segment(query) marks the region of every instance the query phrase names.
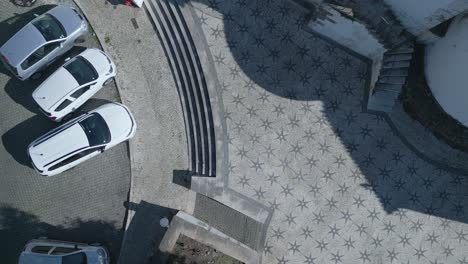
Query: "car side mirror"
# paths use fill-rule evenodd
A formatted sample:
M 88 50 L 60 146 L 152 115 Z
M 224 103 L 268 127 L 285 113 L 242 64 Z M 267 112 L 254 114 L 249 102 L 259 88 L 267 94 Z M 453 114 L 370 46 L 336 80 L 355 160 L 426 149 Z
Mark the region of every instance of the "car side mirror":
M 70 60 L 71 58 L 72 57 L 67 57 L 67 59 L 66 57 L 64 61 L 66 62 Z

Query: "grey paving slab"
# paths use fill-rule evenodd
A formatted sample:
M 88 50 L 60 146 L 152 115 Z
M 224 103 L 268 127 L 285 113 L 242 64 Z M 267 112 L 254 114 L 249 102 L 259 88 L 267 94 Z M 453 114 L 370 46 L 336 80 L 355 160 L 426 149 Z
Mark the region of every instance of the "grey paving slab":
M 127 144 L 122 144 L 75 168 L 54 177 L 47 178 L 39 175 L 30 167 L 26 154 L 26 148 L 31 141 L 57 125 L 49 120 L 38 111 L 32 100 L 31 93 L 41 80 L 21 82 L 11 78 L 1 66 L 0 71 L 0 132 L 2 141 L 0 145 L 0 215 L 0 252 L 2 256 L 2 263 L 16 263 L 18 255 L 27 240 L 41 236 L 57 239 L 87 242 L 100 242 L 109 248 L 114 261 L 121 245 L 122 231 L 126 210 L 124 203 L 127 199 L 130 180 L 130 165 Z M 10 1 L 0 1 L 0 43 L 2 43 L 24 23 L 43 9 L 44 5 L 58 3 L 73 4 L 69 1 L 41 1 L 32 9 L 15 7 Z M 94 98 L 113 101 L 120 101 L 116 86 L 112 84 L 103 88 Z M 100 46 L 90 34 L 83 46 Z
M 208 43 L 221 87 L 229 145 L 228 157 L 230 165 L 228 187 L 275 209 L 268 231 L 262 263 L 466 263 L 468 259 L 468 216 L 466 210 L 468 178 L 446 171 L 421 159 L 401 141 L 383 117 L 363 111 L 369 77 L 369 62 L 302 28 L 306 16 L 285 1 L 191 1 Z

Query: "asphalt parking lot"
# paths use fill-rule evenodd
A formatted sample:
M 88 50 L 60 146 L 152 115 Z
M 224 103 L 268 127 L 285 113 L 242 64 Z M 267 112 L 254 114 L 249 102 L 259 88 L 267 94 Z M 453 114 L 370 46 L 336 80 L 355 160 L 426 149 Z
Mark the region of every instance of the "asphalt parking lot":
M 28 162 L 26 149 L 30 142 L 39 136 L 58 125 L 50 121 L 39 112 L 32 99 L 31 92 L 54 70 L 49 70 L 38 80 L 19 81 L 8 74 L 6 69 L 0 66 L 0 186 L 0 247 L 1 263 L 15 263 L 22 248 L 29 239 L 44 236 L 54 239 L 85 242 L 100 242 L 111 251 L 111 258 L 115 259 L 121 245 L 122 229 L 126 213 L 125 203 L 128 195 L 130 180 L 130 166 L 127 144 L 121 144 L 73 169 L 53 177 L 43 177 L 36 173 Z M 17 7 L 9 1 L 0 1 L 0 46 L 37 13 L 43 12 L 51 7 L 43 4 L 54 1 L 40 1 L 31 8 Z M 105 86 L 85 108 L 89 108 L 106 101 L 119 101 L 118 92 L 113 82 Z M 90 32 L 85 42 L 79 45 L 85 47 L 100 47 Z M 79 52 L 80 48 L 76 48 L 73 52 Z

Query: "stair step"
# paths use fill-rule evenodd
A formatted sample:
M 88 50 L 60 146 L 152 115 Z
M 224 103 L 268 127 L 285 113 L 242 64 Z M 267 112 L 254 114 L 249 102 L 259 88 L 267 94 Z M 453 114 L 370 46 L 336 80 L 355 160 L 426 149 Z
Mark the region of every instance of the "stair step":
M 194 44 L 188 28 L 178 6 L 167 0 L 162 0 L 165 4 L 172 17 L 173 24 L 175 25 L 183 42 L 187 60 L 190 66 L 193 85 L 196 95 L 200 113 L 199 114 L 202 123 L 203 145 L 203 158 L 202 162 L 204 165 L 204 174 L 210 174 L 210 169 L 214 164 L 211 158 L 216 149 L 211 146 L 214 146 L 213 123 L 211 113 L 211 106 L 209 101 L 209 97 L 204 79 L 203 71 L 199 62 L 197 63 L 198 58 Z
M 394 54 L 396 55 L 392 55 L 384 56 L 384 63 L 386 62 L 403 61 L 410 61 L 412 58 L 412 54 Z
M 374 89 L 376 91 L 380 90 L 391 91 L 399 93 L 401 92 L 403 85 L 399 84 L 394 84 L 380 83 L 376 84 L 376 85 Z
M 370 98 L 369 102 L 368 103 L 368 109 L 376 111 L 386 112 L 388 113 L 392 112 L 394 104 L 395 103 L 389 103 L 385 101 L 383 103 L 381 100 Z
M 192 159 L 197 156 L 197 142 L 193 124 L 194 120 L 193 114 L 191 110 L 191 105 L 188 93 L 184 87 L 182 70 L 180 67 L 174 46 L 171 42 L 171 38 L 168 31 L 165 26 L 164 20 L 157 11 L 157 3 L 148 0 L 148 6 L 147 10 L 153 20 L 159 34 L 158 35 L 162 43 L 177 86 L 179 96 L 181 101 L 187 135 L 189 154 L 191 158 L 190 161 L 190 170 L 196 170 L 197 166 L 196 159 Z
M 406 77 L 396 76 L 398 77 L 389 76 L 387 77 L 379 77 L 377 84 L 378 83 L 395 84 L 400 84 L 402 85 L 406 83 Z
M 201 104 L 203 105 L 204 115 L 206 116 L 207 128 L 208 149 L 207 152 L 206 162 L 208 165 L 209 170 L 207 172 L 207 176 L 215 176 L 216 172 L 216 144 L 214 122 L 213 115 L 208 87 L 205 76 L 203 71 L 202 64 L 198 55 L 194 41 L 190 33 L 190 30 L 185 20 L 179 5 L 175 4 L 172 1 L 164 0 L 168 3 L 170 3 L 174 12 L 178 14 L 176 17 L 180 25 L 182 25 L 185 38 L 188 42 L 191 49 L 190 54 L 195 65 L 197 75 L 197 79 L 199 83 L 201 99 Z
M 186 125 L 191 165 L 190 169 L 197 174 L 210 176 L 214 176 L 215 168 L 216 156 L 214 144 L 213 121 L 211 113 L 211 107 L 204 77 L 193 41 L 178 6 L 173 5 L 166 0 L 152 0 L 147 1 L 148 11 L 155 24 L 162 42 L 178 88 Z
M 380 76 L 400 76 L 404 77 L 408 76 L 408 68 L 388 68 L 386 69 L 382 69 L 380 73 Z
M 193 76 L 191 74 L 188 63 L 188 59 L 184 50 L 183 44 L 184 44 L 182 37 L 176 28 L 168 10 L 166 10 L 162 2 L 163 1 L 155 0 L 153 2 L 156 11 L 160 18 L 161 24 L 169 34 L 170 39 L 169 41 L 175 49 L 176 62 L 181 69 L 182 84 L 182 88 L 186 90 L 187 95 L 190 102 L 189 107 L 192 115 L 191 117 L 193 121 L 194 129 L 193 129 L 195 137 L 196 156 L 191 158 L 196 162 L 195 172 L 202 174 L 206 174 L 203 167 L 204 148 L 203 131 L 202 127 L 203 123 L 200 114 L 199 106 L 196 97 L 193 80 Z
M 414 50 L 412 47 L 404 47 L 402 48 L 388 51 L 383 55 L 387 56 L 396 55 L 413 54 Z
M 379 98 L 379 100 L 385 101 L 392 102 L 397 99 L 398 99 L 400 92 L 380 89 L 382 88 L 378 86 L 377 85 L 374 94 L 371 96 L 374 98 Z
M 383 62 L 383 64 L 382 68 L 386 69 L 391 68 L 406 68 L 410 67 L 411 62 L 409 61 L 391 61 L 387 62 Z

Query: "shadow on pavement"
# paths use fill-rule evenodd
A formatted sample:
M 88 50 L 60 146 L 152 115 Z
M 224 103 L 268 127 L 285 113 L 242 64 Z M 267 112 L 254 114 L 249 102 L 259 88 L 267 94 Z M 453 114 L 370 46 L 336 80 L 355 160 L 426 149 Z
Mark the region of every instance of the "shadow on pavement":
M 248 87 L 250 92 L 256 85 L 278 96 L 294 101 L 300 101 L 305 112 L 312 112 L 308 102 L 321 102 L 323 106 L 319 116 L 314 120 L 306 121 L 321 127 L 329 124 L 336 141 L 340 142 L 347 150 L 341 154 L 350 156 L 359 169 L 357 172 L 347 172 L 366 179 L 362 187 L 375 193 L 386 212 L 390 214 L 403 209 L 407 209 L 453 220 L 468 223 L 468 214 L 465 207 L 468 202 L 468 191 L 460 188 L 465 180 L 466 175 L 451 172 L 416 155 L 397 135 L 387 123 L 385 114 L 374 114 L 367 111 L 367 101 L 370 76 L 370 60 L 363 57 L 306 29 L 310 14 L 297 8 L 286 0 L 280 0 L 272 2 L 260 1 L 238 1 L 234 3 L 205 0 L 191 0 L 203 4 L 207 7 L 199 21 L 212 29 L 207 38 L 214 39 L 225 36 L 228 49 L 239 68 L 234 64 L 226 74 L 226 80 L 233 79 L 242 72 L 246 75 L 248 81 L 238 78 L 241 86 Z M 332 153 L 328 141 L 316 142 L 318 154 L 336 154 L 335 159 L 341 157 L 339 153 Z M 212 55 L 216 67 L 227 67 L 226 56 L 222 50 Z M 209 10 L 214 10 L 222 15 L 223 23 L 217 24 L 208 24 Z M 334 164 L 329 164 L 329 171 L 323 171 L 324 177 L 330 177 L 339 171 Z M 238 94 L 238 98 L 233 95 L 233 100 L 242 105 L 243 96 Z M 276 113 L 271 117 L 278 118 L 284 109 L 275 109 Z M 294 126 L 295 118 L 283 114 L 282 118 L 289 118 Z M 181 3 L 174 0 L 168 0 L 176 5 Z M 341 179 L 333 179 L 339 183 Z
M 177 184 L 184 187 L 188 189 L 190 189 L 191 185 L 191 181 L 193 174 L 193 172 L 186 170 L 173 170 L 173 183 Z
M 25 108 L 29 111 L 36 114 L 40 113 L 39 109 L 32 96 L 33 91 L 37 86 L 37 82 L 28 80 L 24 81 L 12 77 L 4 87 L 6 93 L 12 98 L 15 103 L 19 104 Z
M 10 155 L 19 163 L 23 165 L 31 167 L 29 159 L 27 155 L 27 148 L 30 143 L 40 136 L 44 134 L 50 130 L 58 126 L 58 124 L 50 121 L 48 118 L 42 115 L 36 115 L 17 125 L 2 135 L 2 142 L 5 148 Z
M 21 251 L 27 241 L 40 237 L 46 237 L 50 239 L 88 243 L 100 243 L 109 250 L 112 262 L 116 262 L 121 243 L 122 231 L 115 229 L 115 223 L 102 221 L 92 221 L 94 220 L 85 221 L 81 219 L 74 219 L 62 225 L 53 225 L 43 222 L 35 215 L 4 204 L 0 204 L 0 246 L 2 254 L 2 263 L 17 263 L 18 258 Z
M 160 219 L 166 217 L 170 221 L 177 212 L 177 210 L 152 204 L 142 200 L 139 204 L 131 203 L 126 204 L 127 209 L 134 212 L 134 215 L 127 229 L 126 236 L 122 250 L 124 258 L 119 260 L 122 263 L 164 263 L 167 256 L 157 249 L 167 229 L 167 228 L 160 226 Z
M 62 124 L 50 121 L 46 116 L 40 113 L 20 123 L 2 135 L 2 143 L 9 154 L 20 164 L 31 167 L 29 159 L 27 155 L 27 148 L 32 141 L 56 127 Z M 111 101 L 102 99 L 91 98 L 72 115 L 76 117 L 84 113 L 92 110 Z M 28 98 L 30 97 L 24 96 Z
M 26 13 L 16 14 L 14 16 L 0 22 L 0 47 L 18 31 L 37 16 L 34 15 L 36 14 L 40 15 L 48 11 L 57 5 L 42 5 L 25 12 Z

